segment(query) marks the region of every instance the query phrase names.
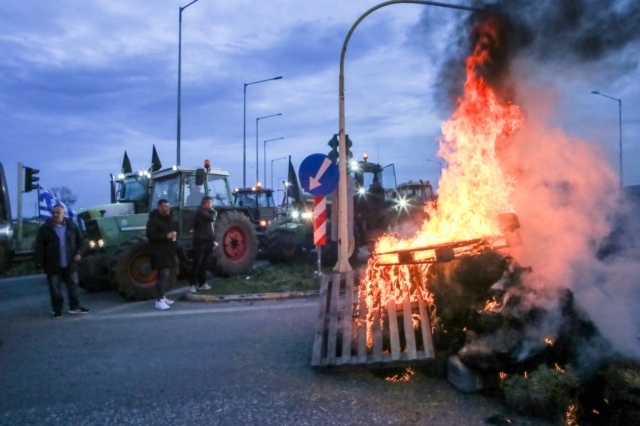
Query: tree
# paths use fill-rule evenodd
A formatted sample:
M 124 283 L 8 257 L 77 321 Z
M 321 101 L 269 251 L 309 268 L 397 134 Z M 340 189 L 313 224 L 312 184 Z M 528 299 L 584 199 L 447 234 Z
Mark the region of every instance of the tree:
M 51 188 L 50 192 L 58 199 L 64 203 L 68 207 L 72 206 L 77 200 L 77 195 L 73 194 L 71 189 L 65 186 L 55 187 Z

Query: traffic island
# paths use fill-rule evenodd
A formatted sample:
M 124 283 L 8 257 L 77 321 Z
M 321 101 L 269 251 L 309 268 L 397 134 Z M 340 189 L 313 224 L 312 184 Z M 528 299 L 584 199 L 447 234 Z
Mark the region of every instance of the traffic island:
M 269 264 L 252 269 L 250 275 L 216 279 L 210 282 L 211 290 L 199 290 L 197 294 L 186 292 L 185 299 L 189 301 L 200 302 L 214 302 L 273 300 L 293 298 L 312 297 L 318 297 L 320 285 L 320 278 L 316 273 L 314 264 L 306 262 L 299 262 L 294 264 Z M 323 273 L 330 273 L 329 269 Z

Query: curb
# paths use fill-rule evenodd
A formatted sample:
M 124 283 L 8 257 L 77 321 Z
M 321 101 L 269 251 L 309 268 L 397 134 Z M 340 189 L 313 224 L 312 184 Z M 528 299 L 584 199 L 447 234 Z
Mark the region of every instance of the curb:
M 235 301 L 251 301 L 272 300 L 298 298 L 311 297 L 315 297 L 319 296 L 319 290 L 313 290 L 309 291 L 297 291 L 274 293 L 241 294 L 239 295 L 200 295 L 187 292 L 184 297 L 186 300 L 196 302 L 208 302 L 219 303 Z

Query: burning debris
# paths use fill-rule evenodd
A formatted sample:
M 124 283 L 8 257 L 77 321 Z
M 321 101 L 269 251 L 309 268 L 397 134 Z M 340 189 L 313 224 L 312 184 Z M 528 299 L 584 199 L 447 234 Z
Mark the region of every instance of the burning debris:
M 607 215 L 616 202 L 614 174 L 587 144 L 569 139 L 558 131 L 548 131 L 540 122 L 538 110 L 526 116 L 517 104 L 516 88 L 527 86 L 509 74 L 512 53 L 527 39 L 509 38 L 515 24 L 498 15 L 475 16 L 472 34 L 473 49 L 465 62 L 465 82 L 451 119 L 444 124 L 439 154 L 449 163 L 440 180 L 438 206 L 427 213 L 429 218 L 411 239 L 391 233 L 380 238 L 360 284 L 360 297 L 366 299 L 367 313 L 364 317 L 369 336 L 384 323 L 383 307 L 405 301 L 426 303 L 437 359 L 460 363 L 459 372 L 468 367 L 481 377 L 485 390 L 503 393 L 508 404 L 521 410 L 563 418 L 566 424 L 595 421 L 614 412 L 603 395 L 596 401 L 589 395 L 603 394 L 605 388 L 618 395 L 621 389 L 635 393 L 632 377 L 617 391 L 602 369 L 620 350 L 615 333 L 588 302 L 582 309 L 586 285 L 596 285 L 610 269 L 597 261 L 597 242 L 602 241 L 611 230 Z M 369 348 L 376 344 L 370 339 L 366 343 Z M 639 354 L 637 341 L 633 346 Z

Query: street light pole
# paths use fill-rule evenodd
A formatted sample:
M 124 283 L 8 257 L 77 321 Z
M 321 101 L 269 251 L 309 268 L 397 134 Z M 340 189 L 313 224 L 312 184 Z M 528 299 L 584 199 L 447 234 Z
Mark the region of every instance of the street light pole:
M 619 105 L 619 166 L 620 174 L 619 183 L 621 188 L 623 185 L 623 162 L 622 155 L 623 157 L 622 150 L 622 120 L 621 115 L 622 107 L 622 103 L 621 99 L 615 98 L 601 93 L 597 91 L 593 91 L 590 93 L 597 95 L 603 96 L 603 97 L 617 101 Z
M 289 157 L 282 157 L 280 158 L 279 158 L 271 160 L 271 187 L 273 190 L 273 163 L 276 161 L 286 159 Z
M 178 79 L 178 97 L 177 120 L 177 154 L 176 165 L 179 166 L 180 164 L 180 157 L 181 129 L 181 37 L 182 15 L 183 10 L 190 6 L 192 4 L 199 0 L 193 0 L 192 2 L 183 7 L 179 7 L 179 56 Z
M 259 180 L 259 152 L 258 133 L 258 126 L 259 120 L 263 119 L 282 115 L 282 113 L 277 113 L 279 114 L 275 114 L 262 117 L 256 118 L 256 184 Z
M 282 76 L 278 76 L 273 78 L 257 81 L 249 83 L 244 83 L 244 99 L 243 108 L 244 112 L 243 125 L 243 187 L 246 187 L 246 90 L 247 86 L 264 82 L 274 80 L 282 79 Z
M 348 246 L 349 236 L 347 223 L 348 219 L 347 200 L 347 195 L 346 144 L 344 82 L 344 61 L 349 40 L 358 25 L 369 15 L 380 8 L 399 3 L 428 5 L 474 12 L 482 12 L 484 9 L 429 1 L 415 0 L 392 0 L 376 5 L 368 10 L 353 24 L 344 41 L 341 52 L 340 62 L 339 85 L 339 171 L 340 175 L 338 191 L 339 199 L 339 207 L 338 262 L 334 269 L 338 272 L 348 272 L 352 269 L 348 261 Z
M 275 139 L 265 140 L 263 143 L 263 176 L 264 178 L 263 183 L 266 184 L 266 143 L 272 141 L 284 139 L 284 137 L 280 137 Z M 271 188 L 273 189 L 273 185 Z
M 433 160 L 427 159 L 427 161 L 439 164 L 440 170 L 440 178 L 442 175 L 442 162 Z

